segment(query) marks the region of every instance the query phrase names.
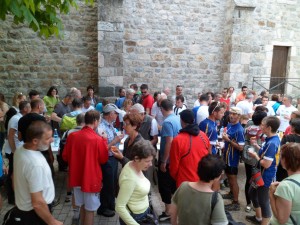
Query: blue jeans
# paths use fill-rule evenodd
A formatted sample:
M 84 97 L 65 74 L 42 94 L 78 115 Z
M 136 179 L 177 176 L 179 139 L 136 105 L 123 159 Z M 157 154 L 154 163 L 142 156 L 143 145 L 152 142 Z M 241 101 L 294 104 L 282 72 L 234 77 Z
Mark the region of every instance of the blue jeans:
M 146 211 L 140 214 L 138 214 L 130 213 L 130 214 L 137 223 L 138 221 L 138 223 L 142 221 L 147 217 L 147 213 L 148 215 L 150 211 L 148 207 L 148 209 Z M 126 225 L 126 224 L 120 217 L 119 222 L 120 220 L 120 225 Z

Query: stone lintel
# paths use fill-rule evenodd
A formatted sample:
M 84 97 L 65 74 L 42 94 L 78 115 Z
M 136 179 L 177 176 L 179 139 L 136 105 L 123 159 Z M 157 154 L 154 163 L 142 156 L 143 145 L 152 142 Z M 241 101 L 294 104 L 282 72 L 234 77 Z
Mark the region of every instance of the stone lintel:
M 240 9 L 249 10 L 253 10 L 255 9 L 257 4 L 256 1 L 257 0 L 234 0 L 235 6 L 235 8 Z

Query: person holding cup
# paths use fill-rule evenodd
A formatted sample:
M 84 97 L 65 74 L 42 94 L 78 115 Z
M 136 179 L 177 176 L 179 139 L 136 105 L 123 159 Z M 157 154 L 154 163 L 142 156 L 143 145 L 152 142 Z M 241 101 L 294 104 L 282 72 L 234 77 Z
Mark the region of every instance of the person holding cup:
M 267 136 L 265 140 L 265 143 L 262 148 L 258 145 L 257 140 L 253 139 L 250 140 L 251 145 L 259 152 L 248 152 L 249 155 L 257 160 L 257 164 L 262 168 L 261 171 L 262 178 L 264 182 L 264 185 L 256 188 L 250 188 L 249 192 L 253 205 L 255 209 L 255 216 L 246 216 L 246 220 L 253 223 L 257 224 L 266 225 L 268 224 L 272 214 L 271 212 L 269 194 L 269 188 L 276 175 L 276 155 L 278 151 L 280 144 L 280 140 L 276 132 L 280 125 L 280 121 L 277 117 L 273 116 L 268 116 L 263 119 L 260 126 L 263 133 Z
M 243 155 L 243 159 L 245 167 L 246 176 L 245 187 L 245 193 L 246 201 L 247 205 L 245 209 L 246 213 L 251 211 L 251 199 L 249 193 L 250 184 L 250 180 L 252 175 L 252 170 L 253 166 L 257 163 L 255 159 L 249 156 L 248 152 L 255 152 L 255 148 L 251 145 L 250 146 L 250 141 L 251 139 L 256 140 L 259 146 L 261 146 L 261 145 L 264 140 L 264 136 L 262 133 L 260 126 L 262 119 L 267 116 L 267 113 L 262 111 L 255 111 L 253 115 L 251 120 L 249 121 L 248 122 L 245 128 L 245 145 Z

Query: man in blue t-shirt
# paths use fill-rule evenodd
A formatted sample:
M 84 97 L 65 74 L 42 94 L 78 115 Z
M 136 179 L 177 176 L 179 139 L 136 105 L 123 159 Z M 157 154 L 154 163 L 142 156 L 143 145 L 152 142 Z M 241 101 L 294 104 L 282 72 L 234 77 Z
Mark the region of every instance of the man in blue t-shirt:
M 162 221 L 170 219 L 170 212 L 171 198 L 176 189 L 176 184 L 174 179 L 170 176 L 169 167 L 169 156 L 171 145 L 173 138 L 177 136 L 181 127 L 180 118 L 173 113 L 173 105 L 171 100 L 166 99 L 161 102 L 161 110 L 163 115 L 165 119 L 162 125 L 161 136 L 161 142 L 160 146 L 159 157 L 158 184 L 159 190 L 162 200 L 165 204 L 165 211 L 159 216 L 159 220 Z
M 232 203 L 228 205 L 225 205 L 225 210 L 230 211 L 236 211 L 240 210 L 240 206 L 238 200 L 239 191 L 239 187 L 237 181 L 238 168 L 240 153 L 243 149 L 244 145 L 245 145 L 244 130 L 242 126 L 239 121 L 242 111 L 237 107 L 231 107 L 229 111 L 229 116 L 230 122 L 227 127 L 227 133 L 224 132 L 222 137 L 225 142 L 224 154 L 224 158 L 226 165 L 225 173 L 227 175 L 230 186 L 230 193 L 223 195 L 223 199 L 233 199 Z
M 209 152 L 212 154 L 217 154 L 216 144 L 218 139 L 217 128 L 216 120 L 221 120 L 224 115 L 226 108 L 227 107 L 225 103 L 215 102 L 213 102 L 209 107 L 208 111 L 209 113 L 209 117 L 204 120 L 205 121 L 200 122 L 199 129 L 205 133 L 206 133 L 207 137 L 209 138 L 210 142 Z

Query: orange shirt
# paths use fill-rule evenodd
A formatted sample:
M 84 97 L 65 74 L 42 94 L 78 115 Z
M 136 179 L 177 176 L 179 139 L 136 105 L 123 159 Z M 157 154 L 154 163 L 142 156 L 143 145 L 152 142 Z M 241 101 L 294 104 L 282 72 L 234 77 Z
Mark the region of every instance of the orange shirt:
M 236 105 L 239 101 L 245 100 L 246 96 L 247 95 L 242 94 L 244 93 L 242 92 L 238 94 L 235 101 Z

